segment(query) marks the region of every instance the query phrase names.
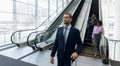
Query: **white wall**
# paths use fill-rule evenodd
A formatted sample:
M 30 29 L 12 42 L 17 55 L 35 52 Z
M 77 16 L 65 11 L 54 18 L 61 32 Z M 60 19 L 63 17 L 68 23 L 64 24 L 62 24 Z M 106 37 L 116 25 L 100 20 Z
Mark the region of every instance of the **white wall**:
M 100 0 L 101 2 L 102 12 L 102 16 L 103 24 L 105 32 L 105 36 L 109 39 L 118 40 L 120 40 L 120 0 Z M 110 54 L 109 52 L 110 58 L 110 59 L 120 61 L 120 42 L 116 43 L 116 44 L 115 46 L 115 42 L 111 41 L 109 41 L 109 50 Z

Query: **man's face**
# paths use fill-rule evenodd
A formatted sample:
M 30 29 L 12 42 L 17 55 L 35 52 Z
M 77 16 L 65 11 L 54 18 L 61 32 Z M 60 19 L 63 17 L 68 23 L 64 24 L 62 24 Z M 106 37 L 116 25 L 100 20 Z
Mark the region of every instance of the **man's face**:
M 71 15 L 65 14 L 63 17 L 64 24 L 70 24 L 72 20 L 73 19 L 69 16 Z

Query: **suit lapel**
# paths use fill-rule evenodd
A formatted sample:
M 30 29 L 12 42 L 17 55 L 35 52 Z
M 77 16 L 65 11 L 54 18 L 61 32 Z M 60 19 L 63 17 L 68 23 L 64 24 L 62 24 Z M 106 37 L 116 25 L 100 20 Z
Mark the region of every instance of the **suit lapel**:
M 64 27 L 62 27 L 61 29 L 61 33 L 60 31 L 63 41 L 64 40 L 64 36 L 63 33 Z

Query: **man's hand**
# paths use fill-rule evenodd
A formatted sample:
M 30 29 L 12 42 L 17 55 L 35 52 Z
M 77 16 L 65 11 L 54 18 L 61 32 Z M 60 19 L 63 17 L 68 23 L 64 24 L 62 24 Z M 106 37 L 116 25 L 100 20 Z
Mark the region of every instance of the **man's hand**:
M 50 57 L 50 63 L 53 64 L 54 64 L 54 57 Z
M 78 57 L 78 55 L 75 51 L 71 56 L 71 59 L 74 59 Z

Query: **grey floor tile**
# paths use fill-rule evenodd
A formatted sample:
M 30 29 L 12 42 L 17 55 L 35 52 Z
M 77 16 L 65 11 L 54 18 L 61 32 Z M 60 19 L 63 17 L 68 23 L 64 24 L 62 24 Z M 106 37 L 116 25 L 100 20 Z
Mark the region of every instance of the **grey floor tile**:
M 0 55 L 2 55 L 16 59 L 17 59 L 32 52 L 33 51 L 31 47 L 19 47 L 21 48 L 17 47 L 13 47 L 13 48 L 8 49 L 1 51 L 0 50 Z
M 21 60 L 29 63 L 35 64 L 39 66 L 57 66 L 57 61 L 55 56 L 55 64 L 52 65 L 52 63 L 51 65 L 49 59 L 50 61 L 50 51 L 45 51 L 41 52 L 39 51 Z

